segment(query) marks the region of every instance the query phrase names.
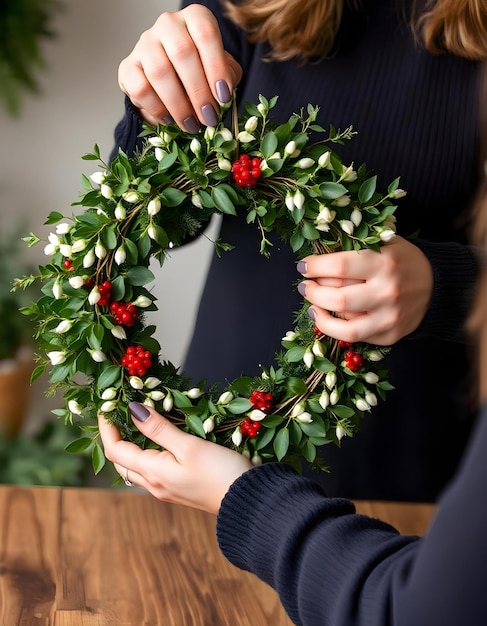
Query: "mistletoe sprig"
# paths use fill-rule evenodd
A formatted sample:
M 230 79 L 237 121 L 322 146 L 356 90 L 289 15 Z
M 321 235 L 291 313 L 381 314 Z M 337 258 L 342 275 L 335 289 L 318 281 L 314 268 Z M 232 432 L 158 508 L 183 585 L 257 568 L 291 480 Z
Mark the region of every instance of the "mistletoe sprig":
M 389 349 L 364 343 L 350 344 L 324 336 L 306 314 L 306 303 L 295 315 L 295 328 L 285 333 L 274 365 L 263 367 L 259 376 L 241 376 L 222 390 L 193 383 L 161 356 L 161 348 L 154 336 L 155 326 L 146 324 L 146 312 L 158 310 L 149 286 L 155 279 L 149 267 L 152 257 L 164 264 L 168 251 L 200 233 L 214 213 L 234 215 L 245 210 L 248 226 L 258 228 L 261 236 L 260 250 L 265 256 L 273 253 L 268 234 L 275 230 L 300 255 L 341 250 L 380 249 L 380 244 L 394 237 L 396 200 L 404 194 L 396 178 L 384 193 L 378 192 L 376 176 L 369 176 L 365 166 L 344 165 L 331 146 L 353 138 L 353 129 L 327 131 L 316 123 L 318 108 L 309 105 L 282 125 L 273 124 L 270 114 L 278 99 L 260 96 L 258 104 L 247 103 L 240 119 L 233 113 L 233 129 L 225 126 L 225 109 L 218 125 L 191 136 L 174 125 L 143 128 L 143 147 L 131 158 L 121 151 L 109 165 L 102 161 L 98 147 L 82 158 L 99 163 L 98 170 L 82 179 L 85 191 L 74 205 L 84 210 L 68 217 L 52 212 L 45 223 L 56 226 L 43 250 L 50 260 L 34 275 L 19 280 L 15 288 L 24 288 L 37 280 L 42 283 L 42 296 L 22 311 L 35 319 L 39 356 L 33 380 L 49 370 L 49 395 L 62 390 L 66 406 L 53 412 L 68 423 L 78 422 L 85 434 L 67 447 L 73 453 L 91 448 L 95 473 L 100 471 L 105 461 L 98 438 L 97 415 L 102 413 L 119 428 L 124 438 L 144 447 L 156 446 L 134 427 L 127 405 L 134 400 L 155 408 L 184 430 L 246 454 L 256 463 L 277 460 L 297 465 L 303 456 L 313 467 L 322 467 L 316 448 L 329 443 L 339 444 L 343 436 L 354 436 L 364 415 L 392 388 L 381 360 Z M 233 246 L 217 240 L 214 247 L 219 254 Z M 30 246 L 41 242 L 33 233 L 26 240 Z

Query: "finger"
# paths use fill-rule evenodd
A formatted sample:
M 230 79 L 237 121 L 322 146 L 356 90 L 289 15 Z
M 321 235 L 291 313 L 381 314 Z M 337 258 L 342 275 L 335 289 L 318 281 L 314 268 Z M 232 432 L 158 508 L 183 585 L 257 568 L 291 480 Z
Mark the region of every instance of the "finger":
M 324 309 L 338 313 L 346 313 L 344 312 L 356 313 L 368 311 L 372 311 L 379 306 L 383 299 L 383 295 L 378 290 L 373 288 L 369 283 L 363 282 L 357 282 L 340 288 L 323 286 L 312 280 L 307 280 L 299 284 L 299 291 L 310 303 Z
M 164 39 L 161 43 L 165 54 L 161 56 L 161 64 L 157 67 L 150 67 L 150 56 L 146 60 L 144 70 L 150 82 L 174 119 L 189 132 L 195 132 L 195 122 L 211 126 L 216 125 L 218 118 L 219 100 L 229 100 L 233 89 L 238 65 L 234 60 L 229 66 L 229 56 L 224 50 L 218 25 L 213 15 L 201 5 L 192 5 L 178 15 L 170 13 L 160 16 L 164 23 Z M 159 79 L 162 73 L 163 80 Z
M 307 278 L 319 278 L 332 279 L 340 281 L 355 280 L 364 281 L 368 279 L 376 273 L 378 267 L 380 267 L 379 260 L 380 252 L 376 252 L 371 250 L 361 250 L 359 251 L 344 251 L 319 255 L 311 255 L 301 260 L 298 264 L 298 271 Z
M 165 450 L 170 452 L 178 462 L 182 462 L 186 455 L 186 451 L 193 441 L 194 436 L 184 432 L 156 411 L 149 407 L 133 401 L 129 406 L 134 422 L 140 432 L 141 432 L 152 441 L 160 445 Z
M 169 113 L 166 107 L 157 94 L 149 82 L 139 61 L 138 60 L 135 64 L 129 56 L 120 63 L 118 74 L 118 80 L 120 88 L 131 100 L 134 105 L 138 108 L 141 115 L 145 121 L 155 126 L 168 117 Z
M 151 449 L 144 450 L 135 444 L 128 441 L 123 440 L 117 428 L 100 415 L 98 419 L 100 436 L 102 440 L 106 458 L 114 464 L 116 470 L 123 478 L 128 468 L 130 473 L 129 480 L 134 484 L 151 491 L 152 487 L 150 480 L 144 478 L 156 475 L 160 471 L 164 471 L 165 466 L 176 463 L 174 456 L 168 451 L 162 451 Z
M 398 337 L 393 327 L 381 325 L 375 314 L 364 313 L 355 315 L 350 319 L 344 319 L 341 317 L 336 317 L 326 310 L 313 306 L 308 311 L 318 329 L 324 334 L 336 339 L 352 343 L 365 342 L 377 345 L 388 346 L 397 341 Z
M 327 277 L 329 278 L 320 277 L 313 280 L 317 283 L 322 286 L 331 287 L 337 288 L 355 284 L 363 284 L 365 281 L 357 279 L 346 279 Z

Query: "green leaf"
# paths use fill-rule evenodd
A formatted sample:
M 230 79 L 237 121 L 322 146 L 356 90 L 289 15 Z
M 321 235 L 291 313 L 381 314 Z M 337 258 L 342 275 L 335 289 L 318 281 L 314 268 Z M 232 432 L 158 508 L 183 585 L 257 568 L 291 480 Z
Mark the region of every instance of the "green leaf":
M 125 294 L 125 282 L 123 276 L 119 275 L 112 280 L 111 298 L 115 301 L 123 301 Z
M 45 365 L 40 365 L 35 368 L 32 373 L 30 381 L 31 384 L 41 376 L 43 375 L 46 369 L 46 365 L 44 364 Z
M 320 193 L 322 198 L 330 200 L 336 199 L 347 193 L 348 189 L 339 183 L 331 182 L 323 182 L 319 187 Z
M 318 437 L 322 437 L 326 436 L 326 430 L 322 421 L 320 417 L 316 416 L 313 419 L 314 421 L 310 423 L 299 423 L 301 430 L 308 436 Z
M 138 257 L 138 250 L 136 244 L 130 239 L 125 239 L 123 243 L 126 251 L 127 258 L 127 262 L 134 266 L 137 263 Z
M 45 225 L 49 225 L 55 223 L 56 223 L 63 219 L 64 217 L 61 213 L 53 211 L 53 212 L 49 213 L 48 217 L 44 223 Z
M 175 207 L 180 205 L 186 198 L 186 194 L 180 190 L 172 187 L 168 187 L 161 192 L 161 198 L 163 205 L 171 207 Z
M 370 201 L 376 190 L 377 182 L 377 176 L 373 176 L 362 183 L 358 193 L 359 200 L 363 205 Z
M 271 442 L 274 437 L 275 433 L 275 427 L 270 427 L 272 428 L 263 429 L 259 434 L 256 444 L 256 450 L 260 450 L 266 446 Z
M 276 134 L 272 131 L 267 133 L 266 133 L 261 143 L 261 151 L 265 159 L 267 159 L 276 152 L 278 145 L 278 140 Z
M 290 244 L 293 251 L 294 252 L 296 252 L 300 250 L 303 245 L 305 241 L 305 237 L 303 235 L 302 231 L 298 227 L 293 234 L 290 239 Z
M 93 441 L 91 438 L 83 437 L 69 443 L 65 448 L 65 451 L 72 454 L 76 454 L 84 451 L 88 449 L 91 445 Z
M 118 243 L 117 226 L 113 224 L 113 226 L 104 229 L 101 235 L 101 239 L 105 246 L 108 250 L 112 250 L 116 248 Z
M 111 386 L 116 382 L 120 380 L 122 375 L 122 368 L 118 366 L 114 365 L 110 365 L 104 369 L 98 378 L 97 384 L 98 390 L 103 390 Z
M 153 231 L 154 235 L 154 239 L 161 248 L 166 249 L 169 247 L 169 238 L 166 232 L 163 228 L 158 225 L 152 224 Z
M 203 438 L 206 438 L 206 434 L 204 431 L 202 423 L 199 417 L 192 415 L 188 415 L 186 418 L 186 422 L 191 432 Z
M 286 387 L 287 395 L 291 397 L 294 396 L 298 396 L 307 393 L 307 387 L 305 382 L 303 379 L 296 377 L 289 377 L 286 381 Z
M 213 189 L 212 188 L 211 196 L 214 203 L 217 209 L 226 214 L 232 215 L 236 215 L 236 210 L 234 205 L 226 191 L 221 185 L 220 185 Z
M 282 460 L 286 454 L 289 448 L 289 432 L 287 428 L 282 428 L 277 434 L 274 440 L 273 447 L 278 461 Z
M 234 415 L 238 415 L 246 412 L 253 408 L 253 404 L 248 399 L 244 398 L 234 398 L 227 406 L 228 410 Z
M 192 402 L 190 398 L 186 395 L 177 390 L 173 389 L 171 391 L 174 401 L 174 405 L 178 408 L 187 408 L 192 406 Z
M 337 416 L 341 418 L 349 418 L 355 415 L 355 411 L 350 407 L 342 405 L 334 405 L 331 409 L 333 413 Z
M 303 449 L 303 454 L 306 460 L 311 463 L 315 460 L 316 456 L 316 447 L 309 441 L 307 441 Z
M 129 269 L 126 274 L 126 278 L 128 283 L 134 286 L 143 286 L 155 280 L 155 277 L 151 270 L 145 267 L 137 266 Z
M 292 363 L 301 361 L 306 351 L 306 346 L 295 346 L 286 352 L 285 357 L 287 361 Z
M 99 444 L 95 442 L 92 452 L 92 464 L 95 475 L 97 475 L 103 468 L 106 462 L 105 456 L 103 450 Z
M 308 222 L 304 222 L 302 228 L 302 233 L 304 237 L 308 240 L 315 240 L 320 238 L 320 233 L 315 227 L 315 226 Z

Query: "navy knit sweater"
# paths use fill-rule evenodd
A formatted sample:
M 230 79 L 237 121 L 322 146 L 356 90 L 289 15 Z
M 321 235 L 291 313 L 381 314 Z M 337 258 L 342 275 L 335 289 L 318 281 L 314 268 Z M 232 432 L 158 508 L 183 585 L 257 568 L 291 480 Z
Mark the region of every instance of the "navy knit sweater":
M 217 521 L 217 533 L 221 551 L 236 566 L 254 573 L 274 588 L 293 622 L 300 626 L 485 626 L 487 622 L 487 595 L 484 590 L 487 579 L 487 409 L 483 410 L 475 437 L 459 473 L 444 494 L 430 529 L 424 539 L 399 535 L 396 530 L 378 520 L 354 513 L 353 504 L 347 500 L 326 498 L 315 482 L 299 476 L 285 464 L 268 464 L 249 470 L 233 484 L 223 501 Z
M 341 449 L 327 445 L 319 452 L 332 471 L 317 475 L 329 494 L 358 498 L 433 501 L 455 471 L 477 411 L 469 386 L 469 349 L 462 332 L 477 271 L 474 253 L 467 247 L 468 209 L 479 177 L 477 100 L 479 65 L 450 55 L 432 56 L 415 44 L 398 0 L 364 0 L 365 8 L 357 12 L 346 11 L 332 57 L 300 67 L 295 61 L 272 63 L 262 61 L 267 51 L 266 45 L 250 45 L 241 31 L 222 16 L 219 0 L 202 1 L 218 18 L 226 48 L 244 67 L 244 77 L 236 92 L 240 101 L 257 102 L 259 94 L 280 97 L 273 117 L 279 122 L 309 103 L 320 106 L 319 121 L 325 128 L 330 124 L 342 129 L 352 124 L 358 135 L 337 148 L 345 163 L 366 164 L 384 189 L 398 175 L 407 194 L 396 213 L 398 233 L 413 239 L 431 261 L 434 277 L 434 291 L 430 309 L 417 332 L 395 345 L 386 363 L 394 389 L 363 421 L 361 432 L 352 439 L 343 439 Z M 260 374 L 260 365 L 270 366 L 285 332 L 293 328 L 293 314 L 303 302 L 297 291 L 296 259 L 289 246 L 275 239 L 270 260 L 259 254 L 260 234 L 241 217 L 223 216 L 221 239 L 234 245 L 235 249 L 212 261 L 202 297 L 193 336 L 183 369 L 194 381 L 223 384 L 243 374 Z M 130 154 L 136 146 L 141 120 L 128 100 L 125 116 L 116 129 L 115 144 Z

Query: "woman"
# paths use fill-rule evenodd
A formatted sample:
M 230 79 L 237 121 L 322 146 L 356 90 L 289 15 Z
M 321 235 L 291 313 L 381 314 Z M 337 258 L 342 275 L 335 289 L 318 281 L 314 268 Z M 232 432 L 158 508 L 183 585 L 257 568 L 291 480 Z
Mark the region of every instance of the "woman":
M 336 338 L 394 346 L 387 363 L 395 391 L 364 420 L 361 433 L 351 440 L 344 439 L 340 450 L 328 446 L 321 452 L 332 473 L 318 476 L 328 493 L 357 498 L 434 501 L 454 472 L 471 430 L 477 406 L 468 383 L 469 346 L 463 328 L 477 271 L 476 255 L 466 244 L 470 205 L 479 178 L 477 93 L 480 61 L 486 57 L 487 9 L 481 0 L 441 0 L 411 4 L 402 0 L 361 1 L 244 0 L 238 3 L 208 0 L 175 13 L 163 13 L 154 26 L 143 34 L 133 51 L 120 65 L 119 82 L 126 97 L 126 114 L 116 130 L 116 145 L 130 154 L 135 148 L 143 119 L 152 123 L 174 121 L 191 133 L 215 123 L 219 102 L 228 101 L 234 89 L 239 103 L 280 95 L 274 118 L 280 122 L 309 102 L 320 106 L 320 125 L 344 128 L 352 123 L 359 135 L 338 149 L 344 162 L 365 163 L 384 186 L 399 175 L 407 194 L 396 212 L 398 236 L 379 253 L 341 253 L 304 259 L 298 266 L 305 279 L 296 290 L 296 260 L 289 249 L 276 240 L 270 260 L 259 255 L 258 234 L 240 218 L 223 218 L 220 236 L 236 248 L 211 264 L 183 372 L 196 381 L 203 379 L 212 384 L 260 372 L 260 364 L 270 365 L 303 295 L 311 303 L 310 312 L 322 332 Z

